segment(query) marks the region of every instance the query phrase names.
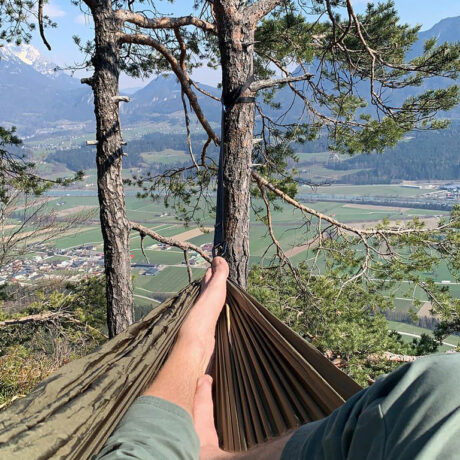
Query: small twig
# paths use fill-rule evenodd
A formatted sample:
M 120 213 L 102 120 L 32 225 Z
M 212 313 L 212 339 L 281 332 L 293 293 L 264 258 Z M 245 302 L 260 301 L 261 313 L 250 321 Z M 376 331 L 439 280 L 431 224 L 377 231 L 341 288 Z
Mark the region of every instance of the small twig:
M 209 137 L 208 138 L 203 146 L 201 154 L 201 164 L 204 168 L 205 165 L 206 159 L 206 153 L 207 149 L 211 143 L 213 138 Z
M 184 250 L 183 253 L 184 253 L 184 257 L 186 264 L 189 281 L 190 284 L 193 280 L 193 276 L 190 264 L 187 250 Z
M 141 232 L 140 233 L 140 243 L 141 251 L 148 264 L 150 264 L 148 257 L 145 252 L 143 242 L 146 235 L 145 233 Z
M 220 103 L 221 101 L 222 100 L 218 97 L 213 95 L 199 86 L 198 85 L 197 83 L 190 79 L 189 78 L 189 83 L 198 90 L 198 91 L 214 100 Z

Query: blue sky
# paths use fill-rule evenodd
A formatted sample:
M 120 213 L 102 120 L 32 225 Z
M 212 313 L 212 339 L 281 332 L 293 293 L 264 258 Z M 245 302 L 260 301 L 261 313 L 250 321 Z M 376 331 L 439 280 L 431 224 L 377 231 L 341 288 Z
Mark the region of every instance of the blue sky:
M 88 17 L 77 7 L 71 4 L 70 0 L 51 0 L 47 7 L 47 12 L 58 25 L 57 29 L 48 30 L 46 34 L 52 48 L 51 52 L 45 49 L 37 35 L 33 39 L 32 44 L 38 48 L 45 58 L 62 66 L 78 63 L 80 55 L 72 39 L 72 35 L 78 35 L 84 38 L 91 38 L 93 33 L 91 28 L 92 24 Z M 400 16 L 401 20 L 412 25 L 422 24 L 422 30 L 427 30 L 442 19 L 448 17 L 460 16 L 460 0 L 454 0 L 412 0 L 396 0 L 395 4 Z M 179 0 L 172 4 L 166 1 L 158 2 L 158 10 L 163 13 L 182 16 L 193 12 L 193 1 Z M 194 78 L 198 81 L 213 85 L 219 81 L 219 72 L 212 72 L 205 67 L 196 71 Z M 144 86 L 146 82 L 131 79 L 123 76 L 120 82 L 121 87 L 129 87 Z M 354 4 L 357 11 L 361 11 L 366 6 L 367 0 L 354 0 Z

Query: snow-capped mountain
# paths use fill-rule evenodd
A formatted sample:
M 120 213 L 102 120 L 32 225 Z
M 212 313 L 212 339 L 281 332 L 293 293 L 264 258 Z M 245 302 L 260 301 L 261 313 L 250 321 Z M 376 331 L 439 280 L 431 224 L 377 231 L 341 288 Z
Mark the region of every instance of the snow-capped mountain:
M 38 72 L 45 76 L 55 77 L 63 73 L 58 67 L 57 65 L 45 59 L 36 48 L 28 44 L 17 46 L 12 44 L 8 44 L 0 48 L 0 59 L 5 61 L 18 60 L 27 65 L 29 65 Z
M 56 65 L 43 58 L 37 49 L 30 45 L 15 46 L 7 45 L 0 49 L 0 90 L 2 97 L 0 108 L 0 126 L 16 125 L 21 135 L 31 134 L 39 128 L 52 129 L 62 121 L 66 121 L 78 123 L 87 122 L 93 126 L 94 116 L 91 89 L 86 85 L 81 85 L 79 80 L 68 75 L 62 71 L 55 71 Z M 179 85 L 176 78 L 160 76 L 141 89 L 132 94 L 130 104 L 121 104 L 121 113 L 122 121 L 132 124 L 149 120 L 162 120 L 182 113 L 182 104 Z M 443 19 L 432 28 L 419 34 L 419 38 L 410 51 L 408 58 L 420 55 L 425 40 L 434 36 L 438 38 L 439 42 L 460 40 L 460 17 Z M 449 83 L 439 78 L 430 78 L 421 88 L 409 88 L 399 91 L 394 103 L 401 104 L 407 97 L 429 89 L 444 87 Z M 197 96 L 207 117 L 212 121 L 220 121 L 220 104 L 196 92 Z M 275 102 L 291 105 L 292 94 L 287 87 L 278 92 Z M 304 112 L 303 102 L 298 101 L 291 107 L 290 115 L 294 121 Z M 448 117 L 460 118 L 460 106 L 449 112 Z M 221 90 L 202 85 L 209 92 L 219 97 Z M 178 119 L 183 124 L 183 114 Z M 281 112 L 276 111 L 275 116 Z
M 0 49 L 0 89 L 2 96 L 2 104 L 0 104 L 0 126 L 16 125 L 21 135 L 29 135 L 38 129 L 51 128 L 61 121 L 81 122 L 93 120 L 92 94 L 89 88 L 78 80 L 60 71 L 55 72 L 56 65 L 48 61 L 41 56 L 37 49 L 30 45 L 25 45 L 18 47 L 8 45 Z

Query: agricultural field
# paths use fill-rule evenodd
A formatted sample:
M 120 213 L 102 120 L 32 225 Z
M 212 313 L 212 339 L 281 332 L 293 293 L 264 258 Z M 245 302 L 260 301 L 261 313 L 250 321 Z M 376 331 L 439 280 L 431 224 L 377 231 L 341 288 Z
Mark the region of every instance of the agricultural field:
M 418 189 L 420 188 L 398 185 L 334 185 L 317 187 L 310 192 L 313 193 L 340 195 L 367 196 L 366 195 L 374 196 L 415 197 L 429 193 L 431 190 Z M 302 189 L 302 193 L 308 193 L 308 187 L 304 186 Z
M 163 249 L 149 237 L 145 238 L 143 245 L 147 261 L 141 249 L 140 236 L 134 231 L 130 238 L 132 260 L 134 264 L 159 264 L 160 270 L 155 276 L 143 275 L 143 270 L 133 269 L 135 291 L 136 315 L 145 314 L 156 304 L 187 285 L 188 277 L 181 250 L 175 248 Z M 98 200 L 93 190 L 65 190 L 51 198 L 46 207 L 62 218 L 74 218 L 77 214 L 86 215 L 87 220 L 72 231 L 54 238 L 51 243 L 58 249 L 68 249 L 87 244 L 93 244 L 97 251 L 102 251 L 102 236 L 98 223 Z M 174 217 L 172 209 L 166 209 L 163 203 L 137 198 L 133 191 L 128 191 L 126 198 L 128 218 L 146 226 L 165 236 L 180 238 L 199 246 L 213 241 L 213 220 L 213 216 L 209 215 L 204 219 L 207 229 L 188 227 Z M 428 218 L 445 214 L 441 211 L 331 202 L 306 202 L 305 205 L 342 221 L 364 227 L 373 226 L 384 218 L 401 222 L 415 217 Z M 314 250 L 306 244 L 315 234 L 316 220 L 312 219 L 311 226 L 303 225 L 302 215 L 299 210 L 284 206 L 278 211 L 273 211 L 274 233 L 281 246 L 295 264 L 306 261 L 310 264 L 314 257 Z M 274 246 L 267 249 L 271 241 L 265 226 L 252 211 L 250 233 L 251 264 L 270 264 L 275 254 Z M 334 194 L 363 196 L 371 193 L 382 196 L 416 196 L 424 191 L 414 188 L 390 185 L 374 186 L 333 186 L 324 188 L 329 193 Z M 402 283 L 387 293 L 394 299 L 396 311 L 404 313 L 414 310 L 413 297 L 425 303 L 427 298 L 421 290 L 411 290 Z M 445 283 L 453 295 L 460 297 L 460 283 L 453 279 L 446 267 L 441 267 L 435 274 L 436 281 Z M 204 264 L 192 269 L 194 278 L 199 278 L 204 272 Z M 86 181 L 95 181 L 94 171 L 90 171 Z M 263 210 L 262 202 L 254 201 L 254 208 Z M 66 258 L 57 255 L 49 261 L 62 261 Z M 320 270 L 323 263 L 320 259 L 318 265 Z M 9 225 L 15 225 L 13 219 Z
M 157 293 L 166 293 L 173 294 L 184 288 L 188 283 L 188 279 L 185 267 L 170 266 L 159 271 L 157 275 L 153 276 L 137 275 L 136 274 L 135 283 L 136 288 L 142 288 L 145 292 L 149 291 L 153 296 Z M 204 268 L 199 268 L 197 269 L 193 268 L 192 271 L 194 279 L 198 279 L 204 274 L 205 270 Z

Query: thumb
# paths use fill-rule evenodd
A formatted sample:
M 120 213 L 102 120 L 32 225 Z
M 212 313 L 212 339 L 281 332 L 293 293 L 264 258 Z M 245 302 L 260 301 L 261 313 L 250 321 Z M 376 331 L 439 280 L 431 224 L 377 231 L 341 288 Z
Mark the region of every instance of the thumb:
M 212 377 L 205 375 L 198 380 L 195 394 L 193 412 L 194 425 L 199 438 L 201 447 L 208 446 L 218 448 L 218 438 L 214 423 L 213 405 L 212 396 Z

